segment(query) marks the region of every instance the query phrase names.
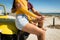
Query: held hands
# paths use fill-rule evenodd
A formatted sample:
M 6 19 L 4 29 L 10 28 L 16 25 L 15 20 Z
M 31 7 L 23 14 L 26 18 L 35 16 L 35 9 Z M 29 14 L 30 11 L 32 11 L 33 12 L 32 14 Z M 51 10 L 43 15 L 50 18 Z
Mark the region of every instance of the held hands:
M 41 15 L 43 16 L 37 16 L 37 20 L 40 21 L 40 20 L 44 20 L 45 16 Z
M 42 20 L 44 20 L 45 16 L 43 15 L 41 15 Z

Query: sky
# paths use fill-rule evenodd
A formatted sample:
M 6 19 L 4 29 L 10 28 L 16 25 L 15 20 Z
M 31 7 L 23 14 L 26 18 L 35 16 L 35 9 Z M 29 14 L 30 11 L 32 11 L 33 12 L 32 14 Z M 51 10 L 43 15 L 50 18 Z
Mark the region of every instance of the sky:
M 60 13 L 60 0 L 29 0 L 29 1 L 37 11 L 44 13 Z M 0 4 L 2 4 L 6 5 L 6 8 L 7 12 L 11 12 L 12 4 L 13 4 L 13 0 L 0 0 Z M 0 6 L 0 12 L 2 8 Z

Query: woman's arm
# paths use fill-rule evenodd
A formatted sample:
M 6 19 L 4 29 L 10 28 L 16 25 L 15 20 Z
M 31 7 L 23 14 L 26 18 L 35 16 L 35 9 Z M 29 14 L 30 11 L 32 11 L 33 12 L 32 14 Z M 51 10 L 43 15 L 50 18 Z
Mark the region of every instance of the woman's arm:
M 18 9 L 23 12 L 25 14 L 31 16 L 35 18 L 37 18 L 37 15 L 36 15 L 29 11 L 23 8 Z

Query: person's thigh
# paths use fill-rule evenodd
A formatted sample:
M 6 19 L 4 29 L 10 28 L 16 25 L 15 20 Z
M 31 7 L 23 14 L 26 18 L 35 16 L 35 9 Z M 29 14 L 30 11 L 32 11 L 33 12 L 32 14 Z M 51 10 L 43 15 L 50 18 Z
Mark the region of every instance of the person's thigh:
M 24 26 L 26 27 L 23 27 L 22 31 L 23 31 L 34 34 L 38 35 L 44 33 L 42 32 L 46 32 L 45 31 L 38 27 L 37 27 L 34 25 L 30 23 L 28 23 Z
M 25 15 L 18 15 L 16 19 L 16 27 L 20 30 L 30 33 L 38 35 L 36 34 L 41 34 L 45 31 L 43 30 L 40 28 L 39 28 L 36 26 L 28 22 L 28 21 Z

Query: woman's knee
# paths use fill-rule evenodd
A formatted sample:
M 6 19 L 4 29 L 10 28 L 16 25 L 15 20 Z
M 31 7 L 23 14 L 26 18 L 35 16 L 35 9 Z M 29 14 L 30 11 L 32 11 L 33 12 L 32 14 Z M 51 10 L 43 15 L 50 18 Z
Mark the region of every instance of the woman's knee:
M 42 30 L 41 32 L 39 31 L 37 35 L 38 36 L 46 35 L 45 34 L 46 31 Z

